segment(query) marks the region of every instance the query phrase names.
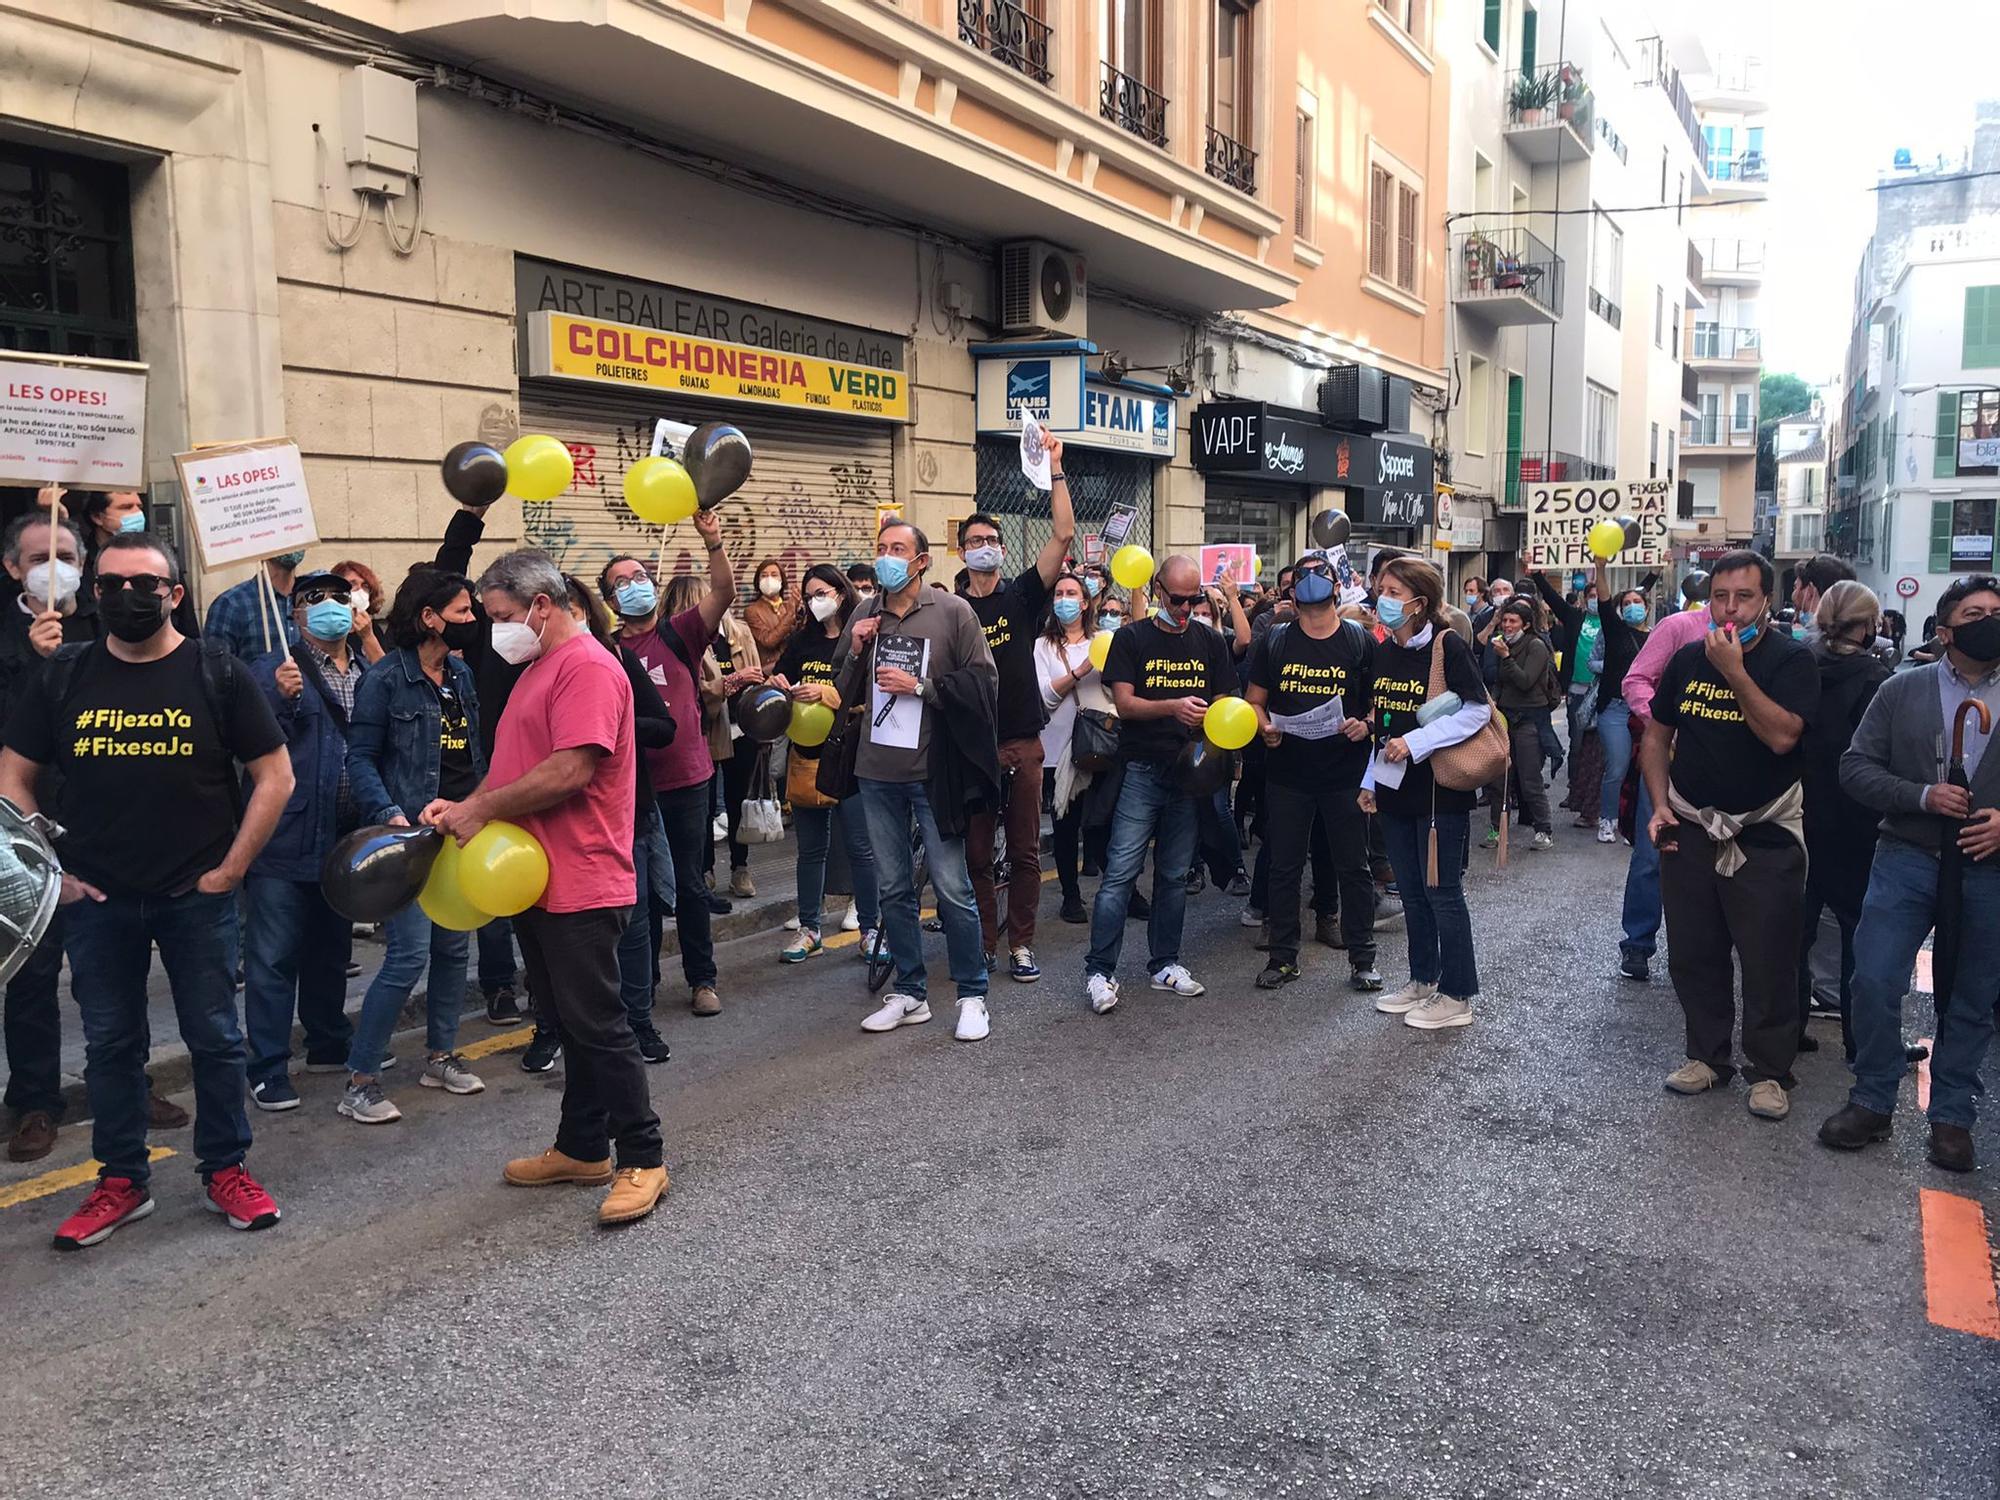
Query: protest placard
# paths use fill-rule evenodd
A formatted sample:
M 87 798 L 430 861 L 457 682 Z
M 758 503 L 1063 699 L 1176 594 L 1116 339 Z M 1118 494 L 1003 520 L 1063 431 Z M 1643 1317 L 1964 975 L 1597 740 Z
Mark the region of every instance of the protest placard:
M 1232 581 L 1239 584 L 1253 581 L 1256 575 L 1254 545 L 1245 543 L 1203 545 L 1200 549 L 1198 558 L 1201 580 L 1206 585 L 1219 584 L 1221 569 L 1225 563 L 1234 563 L 1234 568 Z
M 1615 566 L 1663 567 L 1667 559 L 1670 480 L 1644 478 L 1568 484 L 1522 486 L 1527 508 L 1526 562 L 1534 570 L 1594 567 L 1596 560 L 1587 548 L 1590 528 L 1603 521 L 1627 518 L 1637 521 L 1637 539 L 1610 560 Z
M 276 438 L 203 447 L 174 457 L 204 566 L 216 568 L 259 559 L 309 546 L 319 540 L 298 446 L 288 439 Z
M 58 484 L 70 489 L 132 491 L 144 489 L 144 429 L 148 366 L 130 362 L 63 358 L 0 350 L 0 483 L 30 485 Z

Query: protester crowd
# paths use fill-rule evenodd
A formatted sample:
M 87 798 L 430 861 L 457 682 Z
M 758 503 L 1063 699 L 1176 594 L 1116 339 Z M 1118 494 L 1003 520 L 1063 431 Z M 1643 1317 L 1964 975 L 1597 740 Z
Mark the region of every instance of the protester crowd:
M 17 592 L 0 628 L 0 794 L 63 825 L 64 906 L 6 995 L 12 1160 L 47 1154 L 62 1114 L 57 976 L 66 955 L 82 1020 L 98 1182 L 55 1239 L 76 1250 L 152 1211 L 146 1132 L 187 1122 L 149 1092 L 146 977 L 157 946 L 194 1071 L 194 1149 L 209 1205 L 240 1230 L 277 1223 L 278 1203 L 249 1173 L 250 1113 L 300 1107 L 290 1068 L 295 1020 L 307 1071 L 344 1074 L 337 1113 L 361 1126 L 395 1122 L 390 1032 L 420 982 L 428 999 L 416 1085 L 468 1097 L 485 1087 L 456 1049 L 463 989 L 476 976 L 493 1025 L 535 1024 L 523 1068 L 567 1067 L 554 1144 L 506 1166 L 513 1184 L 605 1183 L 604 1223 L 643 1217 L 667 1188 L 646 1066 L 672 1056 L 654 1018 L 668 921 L 691 1014 L 722 1011 L 711 918 L 751 894 L 745 804 L 785 802 L 796 844 L 797 912 L 774 959 L 810 963 L 842 917 L 894 977 L 863 1029 L 886 1033 L 932 1019 L 920 897 L 929 883 L 962 1042 L 990 1035 L 993 978 L 1037 982 L 1044 813 L 1051 817 L 1059 920 L 1090 927 L 1079 997 L 1100 1016 L 1119 1006 L 1128 923 L 1143 922 L 1143 982 L 1175 998 L 1205 993 L 1184 946 L 1186 903 L 1206 887 L 1240 900 L 1270 990 L 1313 976 L 1302 917 L 1379 1011 L 1421 1031 L 1470 1027 L 1482 982 L 1464 888 L 1479 808 L 1499 864 L 1517 827 L 1531 854 L 1555 846 L 1554 779 L 1568 770 L 1563 806 L 1598 844 L 1627 847 L 1618 972 L 1646 983 L 1664 924 L 1687 1047 L 1666 1088 L 1698 1095 L 1744 1072 L 1751 1114 L 1783 1119 L 1813 1014 L 1838 1016 L 1854 1090 L 1819 1136 L 1844 1149 L 1886 1138 L 1907 1057 L 1900 1008 L 1920 946 L 1938 929 L 1938 1034 L 1931 1059 L 1931 1160 L 1963 1171 L 2000 970 L 2000 760 L 1983 754 L 2000 693 L 2000 582 L 1967 576 L 1940 603 L 1933 661 L 1892 674 L 1879 602 L 1833 558 L 1813 558 L 1786 585 L 1756 553 L 1729 553 L 1666 599 L 1654 577 L 1619 589 L 1606 573 L 1465 581 L 1456 603 L 1430 562 L 1384 549 L 1363 578 L 1332 552 L 1310 551 L 1266 579 L 1211 576 L 1173 555 L 1137 590 L 1080 561 L 1060 442 L 1051 440 L 1051 531 L 1031 558 L 1010 557 L 999 519 L 978 511 L 958 524 L 956 578 L 921 527 L 890 518 L 868 564 L 757 562 L 745 605 L 713 511 L 697 515 L 707 572 L 662 578 L 648 558 L 618 555 L 587 581 L 524 549 L 470 574 L 486 508 L 462 506 L 435 556 L 390 588 L 358 561 L 311 569 L 294 553 L 215 599 L 197 636 L 179 560 L 121 497 L 91 497 L 78 523 L 34 513 L 7 529 L 3 561 Z M 461 841 L 502 818 L 526 826 L 549 853 L 550 883 L 537 906 L 469 933 L 439 926 L 415 903 L 384 924 L 385 954 L 354 1019 L 344 1009 L 354 928 L 327 903 L 319 872 L 336 839 L 361 825 L 432 826 Z M 823 743 L 770 745 L 739 723 L 740 694 L 767 685 L 835 717 Z M 1210 706 L 1240 694 L 1255 717 L 1256 738 L 1234 753 L 1205 738 Z M 1376 934 L 1403 923 L 1408 972 L 1382 976 Z

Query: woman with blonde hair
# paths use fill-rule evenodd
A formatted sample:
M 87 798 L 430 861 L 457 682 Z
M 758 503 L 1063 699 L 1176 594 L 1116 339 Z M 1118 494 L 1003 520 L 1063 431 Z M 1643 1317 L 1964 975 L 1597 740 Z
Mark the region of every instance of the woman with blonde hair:
M 1803 823 L 1808 861 L 1802 917 L 1799 980 L 1801 1051 L 1817 1050 L 1817 1043 L 1805 1035 L 1813 984 L 1809 955 L 1823 909 L 1831 909 L 1839 926 L 1841 941 L 1839 998 L 1843 1040 L 1850 1063 L 1853 1058 L 1850 987 L 1854 968 L 1853 942 L 1874 857 L 1879 814 L 1852 799 L 1840 785 L 1839 763 L 1876 692 L 1892 673 L 1872 652 L 1881 611 L 1878 596 L 1857 581 L 1845 580 L 1832 584 L 1821 596 L 1815 617 L 1818 632 L 1808 643 L 1820 674 L 1820 700 L 1799 743 L 1804 797 Z

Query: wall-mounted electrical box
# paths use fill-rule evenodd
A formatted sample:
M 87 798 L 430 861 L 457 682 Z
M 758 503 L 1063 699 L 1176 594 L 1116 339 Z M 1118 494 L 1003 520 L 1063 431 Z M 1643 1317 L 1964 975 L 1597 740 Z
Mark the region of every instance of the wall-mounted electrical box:
M 404 196 L 418 172 L 417 88 L 413 81 L 367 66 L 356 66 L 343 77 L 341 87 L 342 148 L 349 168 L 349 187 L 358 192 L 394 197 Z

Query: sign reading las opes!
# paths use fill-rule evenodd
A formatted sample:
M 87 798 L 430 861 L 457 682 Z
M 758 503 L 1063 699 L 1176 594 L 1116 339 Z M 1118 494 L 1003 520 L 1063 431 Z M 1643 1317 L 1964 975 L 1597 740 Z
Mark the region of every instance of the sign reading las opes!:
M 175 456 L 184 496 L 193 517 L 195 535 L 205 566 L 214 568 L 250 561 L 306 547 L 319 540 L 298 446 L 285 438 L 211 446 Z
M 59 484 L 71 489 L 136 490 L 144 488 L 144 428 L 147 366 L 126 362 L 63 359 L 0 351 L 0 483 Z

